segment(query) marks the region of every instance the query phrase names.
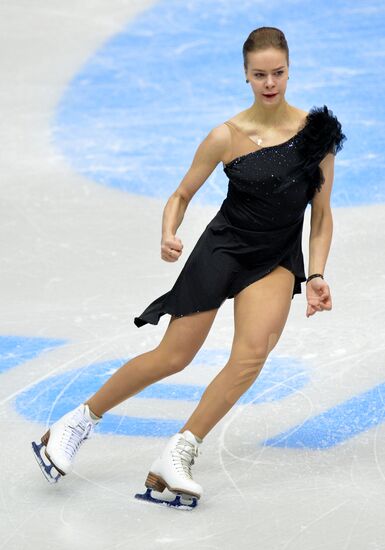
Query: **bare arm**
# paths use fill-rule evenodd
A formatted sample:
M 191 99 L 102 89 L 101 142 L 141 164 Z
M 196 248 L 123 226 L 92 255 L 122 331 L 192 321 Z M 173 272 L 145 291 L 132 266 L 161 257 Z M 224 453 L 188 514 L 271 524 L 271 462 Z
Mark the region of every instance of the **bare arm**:
M 189 203 L 195 194 L 208 178 L 218 164 L 223 158 L 229 146 L 230 138 L 230 134 L 226 125 L 222 125 L 212 129 L 206 137 L 200 144 L 197 149 L 190 167 L 178 187 L 170 197 L 167 202 L 163 212 L 162 225 L 161 258 L 167 261 L 176 261 L 181 255 L 183 246 L 179 238 L 175 236 L 177 230 L 183 220 L 185 212 Z
M 320 191 L 315 193 L 315 195 L 311 202 L 311 228 L 309 242 L 309 274 L 318 273 L 324 274 L 325 267 L 331 244 L 333 228 L 333 221 L 330 200 L 334 175 L 334 155 L 330 153 L 319 163 L 325 179 Z
M 317 191 L 311 202 L 311 226 L 309 242 L 309 268 L 308 275 L 316 273 L 324 274 L 324 271 L 332 240 L 333 226 L 333 221 L 330 200 L 334 176 L 334 155 L 329 152 L 320 164 L 325 180 L 319 192 Z M 332 310 L 332 303 L 330 289 L 326 281 L 318 277 L 313 279 L 306 285 L 307 305 L 306 317 L 313 315 L 317 311 Z

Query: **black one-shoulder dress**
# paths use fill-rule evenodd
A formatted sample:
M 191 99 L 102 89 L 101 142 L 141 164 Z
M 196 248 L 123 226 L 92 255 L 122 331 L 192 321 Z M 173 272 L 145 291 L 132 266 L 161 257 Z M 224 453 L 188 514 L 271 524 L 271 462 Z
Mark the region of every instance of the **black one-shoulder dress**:
M 227 195 L 214 218 L 209 222 L 186 261 L 173 287 L 150 304 L 134 321 L 137 328 L 147 324 L 158 324 L 159 318 L 166 313 L 178 317 L 220 307 L 227 298 L 232 298 L 247 286 L 263 277 L 280 264 L 294 274 L 295 280 L 292 298 L 301 292 L 301 283 L 306 281 L 302 248 L 302 234 L 304 215 L 307 205 L 325 181 L 319 164 L 329 151 L 336 155 L 341 149 L 346 137 L 342 132 L 341 124 L 326 105 L 310 109 L 303 126 L 292 138 L 280 144 L 259 148 L 238 156 L 223 167 L 229 180 Z M 227 121 L 233 132 L 233 139 L 242 139 L 234 123 Z

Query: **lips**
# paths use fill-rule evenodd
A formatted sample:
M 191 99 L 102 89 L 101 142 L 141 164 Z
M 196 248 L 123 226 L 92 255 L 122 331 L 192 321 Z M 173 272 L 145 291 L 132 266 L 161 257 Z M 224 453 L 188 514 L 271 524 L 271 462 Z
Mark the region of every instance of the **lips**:
M 262 94 L 266 97 L 272 97 L 278 94 L 276 93 L 272 94 Z

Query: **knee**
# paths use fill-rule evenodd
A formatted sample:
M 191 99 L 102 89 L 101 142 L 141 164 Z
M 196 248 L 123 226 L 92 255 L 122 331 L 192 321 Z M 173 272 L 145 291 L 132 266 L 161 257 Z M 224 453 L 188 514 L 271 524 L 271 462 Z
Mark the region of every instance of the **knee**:
M 224 400 L 231 406 L 240 398 L 242 394 L 250 388 L 258 377 L 264 365 L 264 360 L 260 358 L 250 357 L 238 357 L 232 359 L 226 366 L 223 373 L 224 379 L 222 395 Z
M 232 346 L 231 355 L 239 360 L 256 364 L 264 363 L 272 350 L 275 348 L 279 339 L 279 335 L 273 332 L 268 335 L 257 335 L 257 338 L 249 338 L 239 337 L 235 338 Z
M 165 371 L 168 375 L 175 374 L 182 371 L 185 367 L 189 365 L 192 359 L 188 357 L 183 352 L 179 353 L 174 350 L 170 352 L 165 352 L 160 348 L 156 348 L 159 355 L 159 360 L 163 366 Z
M 190 361 L 183 356 L 178 357 L 177 355 L 177 357 L 173 357 L 169 362 L 169 367 L 172 373 L 174 374 L 182 371 L 183 370 L 189 365 Z
M 229 364 L 238 380 L 240 378 L 246 381 L 250 381 L 254 380 L 261 370 L 268 356 L 267 350 L 252 348 L 247 350 L 243 349 L 242 353 L 234 352 L 229 359 Z

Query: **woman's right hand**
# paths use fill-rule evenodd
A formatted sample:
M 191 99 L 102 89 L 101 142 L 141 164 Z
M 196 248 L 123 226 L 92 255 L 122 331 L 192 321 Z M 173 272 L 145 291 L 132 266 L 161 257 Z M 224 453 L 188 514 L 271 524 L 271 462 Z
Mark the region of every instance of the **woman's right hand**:
M 177 237 L 174 235 L 170 235 L 168 236 L 162 237 L 161 246 L 161 258 L 165 261 L 169 262 L 173 262 L 177 261 L 182 253 L 183 246 L 182 242 L 179 237 Z

